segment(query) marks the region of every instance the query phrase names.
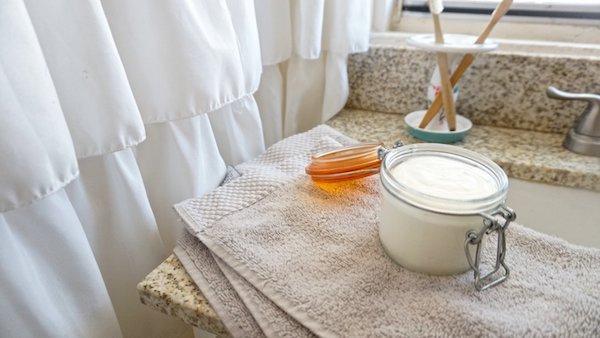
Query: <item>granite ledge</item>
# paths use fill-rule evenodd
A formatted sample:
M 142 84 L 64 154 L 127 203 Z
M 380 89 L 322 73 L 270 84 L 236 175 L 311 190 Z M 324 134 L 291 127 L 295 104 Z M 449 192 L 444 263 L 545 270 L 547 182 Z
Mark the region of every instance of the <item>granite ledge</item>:
M 188 274 L 179 260 L 172 254 L 162 263 L 149 274 L 137 286 L 139 296 L 142 303 L 154 309 L 182 320 L 186 323 L 214 334 L 218 337 L 231 337 L 221 320 Z

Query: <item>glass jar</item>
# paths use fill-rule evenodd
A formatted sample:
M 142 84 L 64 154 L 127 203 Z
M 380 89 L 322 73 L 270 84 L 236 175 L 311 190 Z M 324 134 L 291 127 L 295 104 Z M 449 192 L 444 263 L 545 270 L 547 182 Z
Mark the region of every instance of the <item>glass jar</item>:
M 397 263 L 410 270 L 435 275 L 445 275 L 461 273 L 473 269 L 475 273 L 477 289 L 482 289 L 502 282 L 510 273 L 504 263 L 505 249 L 504 230 L 515 217 L 511 209 L 504 206 L 508 190 L 508 179 L 503 170 L 495 163 L 482 155 L 459 147 L 441 144 L 413 144 L 395 148 L 384 153 L 380 171 L 382 201 L 379 230 L 380 239 L 386 253 Z M 497 262 L 494 271 L 484 276 L 480 276 L 479 266 L 482 243 L 485 235 L 498 230 Z M 503 267 L 505 271 L 501 277 L 496 275 Z

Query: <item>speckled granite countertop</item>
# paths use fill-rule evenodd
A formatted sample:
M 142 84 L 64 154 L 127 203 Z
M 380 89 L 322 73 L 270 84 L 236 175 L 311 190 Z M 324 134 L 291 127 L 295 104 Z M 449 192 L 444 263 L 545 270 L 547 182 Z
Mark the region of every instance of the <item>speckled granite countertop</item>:
M 149 274 L 145 278 L 137 287 L 140 298 L 142 303 L 164 313 L 178 318 L 191 325 L 213 333 L 220 337 L 229 337 L 230 335 L 213 309 L 193 281 L 175 255 L 170 255 L 167 259 Z
M 455 144 L 480 153 L 492 159 L 502 167 L 509 177 L 576 188 L 581 188 L 600 192 L 600 158 L 576 154 L 563 148 L 562 144 L 565 135 L 560 134 L 530 131 L 475 125 L 462 142 Z M 408 134 L 403 119 L 405 115 L 390 113 L 380 113 L 358 110 L 344 110 L 326 123 L 339 130 L 345 134 L 362 142 L 371 141 L 381 141 L 388 146 L 399 140 L 405 143 L 415 143 L 419 141 Z
M 565 135 L 485 126 L 475 126 L 467 137 L 459 145 L 486 155 L 501 165 L 510 177 L 534 181 L 592 190 L 600 192 L 600 158 L 578 155 L 565 150 L 561 145 Z M 148 275 L 137 287 L 143 303 L 167 314 L 177 317 L 189 324 L 214 333 L 221 337 L 227 337 L 228 333 L 219 318 L 186 272 L 177 258 L 172 255 Z M 419 141 L 410 136 L 405 129 L 402 115 L 355 110 L 344 110 L 326 123 L 347 135 L 361 141 L 371 141 L 378 140 L 390 145 L 399 140 L 405 143 L 414 143 Z

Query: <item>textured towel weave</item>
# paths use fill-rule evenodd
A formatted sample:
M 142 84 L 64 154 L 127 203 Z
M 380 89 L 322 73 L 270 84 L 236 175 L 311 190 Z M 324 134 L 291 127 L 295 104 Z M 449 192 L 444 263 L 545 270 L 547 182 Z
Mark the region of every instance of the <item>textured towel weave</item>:
M 600 336 L 600 250 L 575 246 L 559 239 L 544 235 L 515 224 L 509 229 L 507 263 L 513 270 L 508 281 L 488 291 L 476 292 L 472 284 L 472 274 L 439 277 L 410 272 L 395 264 L 385 254 L 378 239 L 379 185 L 377 176 L 346 183 L 317 186 L 303 173 L 311 153 L 323 146 L 327 136 L 342 137 L 324 125 L 306 133 L 289 138 L 275 145 L 256 160 L 237 167 L 241 176 L 203 197 L 186 201 L 176 206 L 189 231 L 215 255 L 231 280 L 238 278 L 264 295 L 251 301 L 246 292 L 239 292 L 251 312 L 256 313 L 259 304 L 271 301 L 304 326 L 319 336 L 361 337 L 382 336 Z M 177 253 L 181 259 L 192 254 L 199 241 L 183 240 Z M 298 336 L 293 324 L 284 335 Z M 183 263 L 188 271 L 198 267 Z

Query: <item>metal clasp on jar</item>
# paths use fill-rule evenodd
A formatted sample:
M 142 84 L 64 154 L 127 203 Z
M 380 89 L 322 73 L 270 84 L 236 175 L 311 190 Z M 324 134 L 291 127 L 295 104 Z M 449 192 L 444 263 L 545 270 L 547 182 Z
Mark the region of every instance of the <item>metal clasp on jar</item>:
M 404 144 L 400 141 L 396 141 L 392 147 L 391 149 L 386 148 L 382 146 L 377 149 L 378 158 L 381 160 L 383 160 L 386 155 L 392 150 L 403 146 Z
M 474 285 L 477 290 L 481 291 L 497 285 L 505 281 L 510 276 L 510 271 L 505 263 L 506 249 L 506 240 L 505 233 L 510 223 L 516 219 L 516 213 L 510 208 L 502 204 L 498 209 L 490 215 L 486 214 L 480 214 L 484 219 L 482 229 L 478 232 L 472 230 L 467 232 L 464 247 L 468 262 L 474 273 Z M 485 235 L 489 235 L 495 232 L 497 233 L 497 245 L 496 260 L 492 271 L 482 276 L 481 265 L 481 261 L 482 243 Z M 475 245 L 475 257 L 473 258 L 469 249 L 471 245 Z

